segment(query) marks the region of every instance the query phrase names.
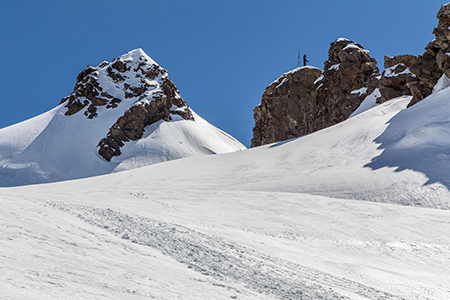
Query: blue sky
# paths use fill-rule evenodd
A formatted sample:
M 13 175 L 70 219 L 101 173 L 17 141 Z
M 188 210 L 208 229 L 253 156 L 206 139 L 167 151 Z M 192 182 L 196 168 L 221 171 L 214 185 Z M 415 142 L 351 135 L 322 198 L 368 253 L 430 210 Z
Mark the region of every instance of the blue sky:
M 89 64 L 96 66 L 104 60 L 110 60 L 135 48 L 140 48 L 167 70 L 182 96 L 196 112 L 213 124 L 231 134 L 248 146 L 252 137 L 253 119 L 253 108 L 260 103 L 262 93 L 269 84 L 283 73 L 296 67 L 298 48 L 308 55 L 309 64 L 321 68 L 326 59 L 330 43 L 340 37 L 345 37 L 361 44 L 370 51 L 382 70 L 383 55 L 419 54 L 424 52 L 423 48 L 433 39 L 432 30 L 437 24 L 436 13 L 445 1 L 427 0 L 376 0 L 306 1 L 226 0 L 218 1 L 126 0 L 28 1 L 1 1 L 0 18 L 0 56 L 2 60 L 0 78 L 0 128 L 31 118 L 58 105 L 60 100 L 72 92 L 77 74 Z

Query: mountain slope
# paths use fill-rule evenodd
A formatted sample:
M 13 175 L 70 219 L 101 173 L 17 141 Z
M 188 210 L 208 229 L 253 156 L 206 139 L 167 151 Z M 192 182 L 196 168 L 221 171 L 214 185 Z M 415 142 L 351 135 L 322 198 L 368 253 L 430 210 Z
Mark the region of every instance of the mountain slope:
M 181 97 L 165 71 L 146 55 L 141 49 L 136 49 L 110 62 L 103 62 L 97 68 L 87 67 L 78 77 L 74 92 L 68 97 L 62 100 L 61 105 L 49 112 L 24 122 L 0 130 L 0 186 L 9 186 L 56 181 L 93 176 L 189 156 L 221 153 L 246 149 L 243 145 L 232 137 L 211 125 L 193 112 Z
M 419 207 L 448 208 L 450 195 L 444 179 L 449 177 L 444 155 L 450 152 L 446 139 L 449 110 L 447 103 L 450 96 L 448 81 L 444 76 L 433 94 L 412 108 L 404 110 L 411 97 L 399 98 L 386 102 L 334 126 L 297 139 L 238 152 L 185 158 L 102 176 L 58 183 L 0 189 L 2 208 L 0 215 L 0 247 L 3 258 L 1 283 L 6 299 L 51 299 L 55 295 L 65 298 L 90 299 L 131 298 L 140 299 L 406 299 L 449 299 L 450 293 L 449 211 Z M 423 158 L 431 167 L 423 169 L 417 167 Z
M 334 126 L 303 137 L 279 143 L 263 146 L 250 150 L 210 157 L 189 158 L 174 162 L 169 162 L 124 173 L 114 179 L 114 185 L 118 184 L 139 189 L 148 184 L 148 179 L 167 189 L 176 181 L 179 188 L 189 189 L 197 185 L 207 189 L 218 190 L 270 191 L 279 192 L 304 193 L 333 197 L 422 206 L 437 208 L 450 208 L 450 201 L 446 178 L 450 175 L 445 161 L 446 153 L 450 152 L 439 132 L 447 132 L 445 120 L 449 114 L 446 104 L 450 89 L 446 89 L 429 96 L 419 108 L 403 110 L 412 97 L 398 98 L 384 103 Z M 395 138 L 400 139 L 411 130 L 415 130 L 422 143 L 405 149 L 389 148 L 384 150 L 388 143 L 382 141 L 383 136 L 390 132 L 399 133 Z M 408 116 L 408 122 L 393 122 L 404 116 Z M 418 168 L 421 161 L 427 162 L 422 169 Z M 412 125 L 417 120 L 425 120 L 417 123 L 418 127 Z M 428 124 L 432 124 L 433 130 L 428 130 Z

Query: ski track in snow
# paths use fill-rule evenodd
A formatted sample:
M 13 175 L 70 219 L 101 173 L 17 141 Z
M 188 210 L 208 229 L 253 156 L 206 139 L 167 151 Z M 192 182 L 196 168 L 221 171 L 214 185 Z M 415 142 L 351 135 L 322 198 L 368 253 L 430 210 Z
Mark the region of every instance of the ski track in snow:
M 48 205 L 77 217 L 87 223 L 105 230 L 132 243 L 151 247 L 202 274 L 223 282 L 223 287 L 227 287 L 230 282 L 239 283 L 259 294 L 270 296 L 280 299 L 350 299 L 347 295 L 354 299 L 405 299 L 347 279 L 335 277 L 328 274 L 269 256 L 225 240 L 196 231 L 180 225 L 157 221 L 138 216 L 133 216 L 108 209 L 96 208 L 79 204 L 67 204 L 49 201 Z

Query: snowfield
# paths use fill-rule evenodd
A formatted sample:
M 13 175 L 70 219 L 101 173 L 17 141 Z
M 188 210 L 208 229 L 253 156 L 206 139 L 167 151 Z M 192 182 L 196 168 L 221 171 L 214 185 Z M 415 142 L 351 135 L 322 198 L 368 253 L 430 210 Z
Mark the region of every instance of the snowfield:
M 398 98 L 374 107 L 330 128 L 299 138 L 253 149 L 216 155 L 199 156 L 164 162 L 107 175 L 57 183 L 1 188 L 0 231 L 0 287 L 2 299 L 440 299 L 450 299 L 450 209 L 449 176 L 450 90 L 444 79 L 431 96 L 409 109 L 404 109 L 411 98 Z
M 446 299 L 450 294 L 449 280 L 450 244 L 447 238 L 450 228 L 449 211 L 411 207 L 292 193 L 197 190 L 163 190 L 150 186 L 146 189 L 87 189 L 81 191 L 61 186 L 57 187 L 41 186 L 1 190 L 2 207 L 0 220 L 1 286 L 4 299 L 264 299 Z

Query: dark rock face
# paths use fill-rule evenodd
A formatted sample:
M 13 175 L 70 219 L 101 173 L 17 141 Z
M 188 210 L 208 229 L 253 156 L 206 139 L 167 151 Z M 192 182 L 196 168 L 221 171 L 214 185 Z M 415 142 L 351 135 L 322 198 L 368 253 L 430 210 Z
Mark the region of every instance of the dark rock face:
M 377 103 L 381 103 L 391 99 L 405 95 L 410 95 L 412 94 L 410 86 L 414 87 L 418 77 L 410 71 L 410 67 L 413 65 L 417 58 L 416 56 L 410 55 L 400 55 L 392 57 L 386 56 L 384 58 L 384 70 L 381 75 L 380 90 L 382 97 L 378 99 Z
M 450 2 L 449 4 L 443 5 L 441 7 L 437 14 L 439 21 L 437 27 L 432 31 L 436 38 L 425 47 L 426 52 L 418 57 L 410 69 L 417 77 L 417 80 L 411 84 L 411 91 L 413 95 L 413 98 L 408 107 L 413 105 L 432 93 L 434 87 L 444 73 L 448 78 L 450 75 L 450 58 L 448 54 L 450 51 Z
M 418 56 L 417 60 L 414 63 L 410 68 L 411 72 L 417 76 L 416 80 L 411 81 L 410 86 L 411 91 L 413 98 L 407 107 L 409 107 L 424 99 L 426 97 L 432 93 L 434 87 L 442 75 L 443 73 L 439 68 L 437 64 L 435 56 L 432 55 L 427 52 L 423 54 Z
M 120 148 L 124 146 L 124 142 L 140 139 L 143 135 L 145 130 L 145 126 L 152 124 L 160 120 L 169 121 L 170 117 L 170 112 L 169 112 L 171 104 L 167 101 L 163 101 L 159 99 L 143 105 L 134 106 L 125 112 L 113 125 L 110 129 L 106 137 L 101 140 L 98 145 L 99 149 L 98 151 L 101 156 L 109 161 L 113 158 L 112 157 L 121 155 L 121 151 Z
M 310 133 L 331 126 L 348 118 L 368 96 L 380 103 L 404 95 L 413 95 L 412 99 L 408 106 L 409 107 L 420 101 L 432 93 L 436 84 L 444 73 L 450 79 L 450 3 L 441 6 L 437 16 L 439 23 L 432 33 L 437 37 L 425 47 L 426 52 L 418 57 L 411 55 L 403 55 L 391 57 L 385 56 L 385 69 L 380 77 L 376 62 L 362 46 L 346 39 L 339 39 L 331 44 L 328 55 L 328 59 L 324 64 L 324 70 L 318 79 L 311 83 L 318 73 L 314 75 L 308 74 L 303 70 L 295 70 L 288 76 L 284 75 L 267 88 L 262 97 L 261 103 L 254 111 L 255 126 L 253 132 L 252 147 L 279 141 Z
M 118 118 L 98 144 L 98 152 L 105 160 L 109 161 L 115 156 L 121 155 L 120 148 L 124 146 L 126 142 L 139 139 L 144 135 L 145 127 L 161 120 L 168 121 L 181 118 L 187 120 L 194 118 L 188 105 L 181 97 L 178 90 L 170 79 L 166 70 L 162 68 L 154 62 L 141 50 L 137 49 L 126 54 L 110 62 L 103 62 L 96 69 L 89 66 L 78 75 L 74 91 L 71 95 L 61 100 L 60 104 L 64 104 L 67 109 L 65 115 L 70 116 L 82 111 L 88 119 L 98 118 L 104 110 L 115 109 L 120 106 L 127 105 L 128 107 L 122 115 L 119 114 Z
M 269 86 L 263 94 L 261 104 L 255 108 L 254 113 L 255 124 L 251 146 L 254 147 L 304 135 L 331 126 L 348 118 L 359 106 L 366 97 L 374 93 L 379 84 L 379 71 L 376 64 L 376 60 L 370 57 L 369 51 L 365 50 L 362 46 L 346 39 L 339 39 L 330 45 L 328 59 L 324 64 L 324 71 L 314 68 L 300 68 L 285 74 Z
M 101 140 L 98 145 L 99 148 L 98 153 L 109 162 L 113 157 L 121 155 L 120 148 L 124 146 L 124 142 L 140 139 L 144 135 L 145 127 L 161 120 L 168 121 L 172 120 L 172 115 L 177 115 L 186 120 L 193 119 L 192 113 L 188 108 L 187 104 L 181 97 L 173 82 L 167 76 L 162 81 L 162 92 L 155 95 L 153 100 L 149 102 L 147 101 L 131 107 L 114 123 L 106 137 Z M 136 97 L 143 93 L 137 92 Z M 172 109 L 174 105 L 177 109 Z
M 254 109 L 255 126 L 253 130 L 253 138 L 250 145 L 253 147 L 288 139 L 309 133 L 305 121 L 307 118 L 306 114 L 314 108 L 314 97 L 317 86 L 314 82 L 321 76 L 322 71 L 316 68 L 304 67 L 284 74 L 270 85 L 263 94 L 261 104 Z
M 369 51 L 363 48 L 361 45 L 346 39 L 339 39 L 331 44 L 328 54 L 329 58 L 324 64 L 324 71 L 322 80 L 318 81 L 319 85 L 316 96 L 316 108 L 309 121 L 309 127 L 312 132 L 325 128 L 345 120 L 356 110 L 366 97 L 372 94 L 379 85 L 379 71 L 376 60 L 370 56 Z
M 121 100 L 110 95 L 102 90 L 104 89 L 99 85 L 98 80 L 99 73 L 96 68 L 89 66 L 81 72 L 77 77 L 77 82 L 71 95 L 62 99 L 60 104 L 67 102 L 66 106 L 67 108 L 65 115 L 68 116 L 75 114 L 87 106 L 88 106 L 87 110 L 84 113 L 87 118 L 91 119 L 98 116 L 97 111 L 97 106 L 104 106 L 108 109 L 117 107 Z

